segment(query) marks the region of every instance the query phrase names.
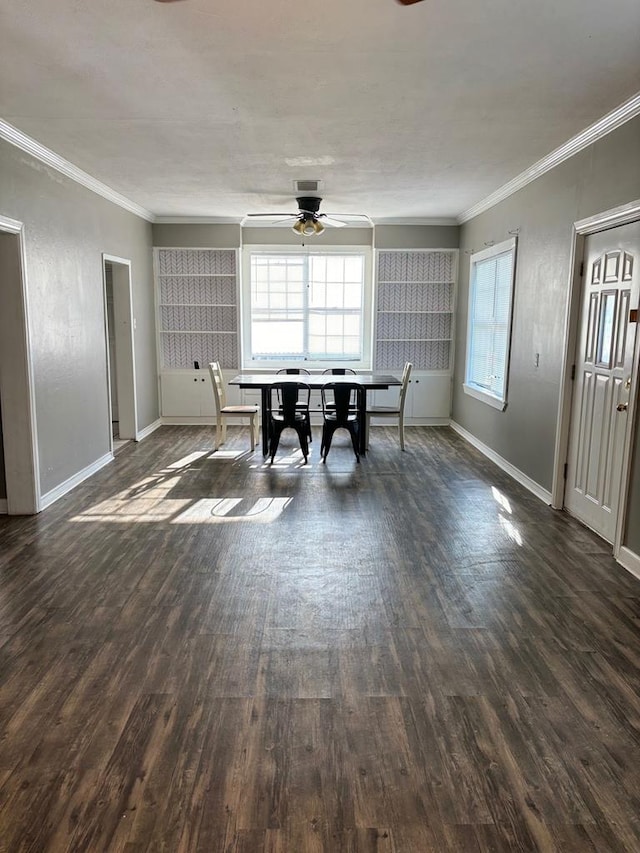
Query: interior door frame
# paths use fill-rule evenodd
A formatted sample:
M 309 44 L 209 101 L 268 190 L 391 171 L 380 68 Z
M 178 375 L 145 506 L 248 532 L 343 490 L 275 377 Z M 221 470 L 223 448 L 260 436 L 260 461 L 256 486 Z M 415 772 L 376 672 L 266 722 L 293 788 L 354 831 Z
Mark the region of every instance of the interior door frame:
M 113 453 L 111 386 L 112 382 L 116 383 L 120 432 L 120 438 L 138 440 L 136 379 L 135 374 L 135 347 L 134 342 L 135 320 L 133 314 L 133 298 L 131 274 L 131 260 L 103 253 L 102 260 L 105 341 L 108 407 L 110 424 L 109 429 L 110 448 Z M 112 264 L 113 280 L 112 284 L 115 321 L 114 333 L 116 354 L 116 376 L 112 378 L 109 351 L 109 327 L 107 301 L 106 263 Z
M 570 273 L 565 316 L 564 342 L 555 448 L 552 493 L 552 507 L 562 509 L 564 505 L 565 478 L 564 473 L 569 451 L 569 431 L 573 388 L 572 369 L 574 363 L 583 287 L 582 269 L 586 237 L 590 235 L 640 220 L 640 199 L 630 203 L 575 222 L 573 228 L 570 264 Z M 621 492 L 618 507 L 613 553 L 617 557 L 621 548 L 630 473 L 631 442 L 635 423 L 638 374 L 636 370 L 630 392 L 621 477 Z M 636 364 L 640 342 L 640 334 L 637 329 L 634 353 L 634 364 Z
M 7 496 L 7 512 L 11 515 L 36 514 L 41 507 L 39 463 L 33 365 L 32 360 L 25 244 L 23 223 L 0 215 L 0 233 L 16 235 L 18 249 L 19 287 L 10 286 L 5 293 L 0 294 L 0 334 L 3 340 L 3 355 L 11 358 L 12 370 L 0 377 L 0 397 L 2 404 L 3 441 L 5 456 L 5 473 Z

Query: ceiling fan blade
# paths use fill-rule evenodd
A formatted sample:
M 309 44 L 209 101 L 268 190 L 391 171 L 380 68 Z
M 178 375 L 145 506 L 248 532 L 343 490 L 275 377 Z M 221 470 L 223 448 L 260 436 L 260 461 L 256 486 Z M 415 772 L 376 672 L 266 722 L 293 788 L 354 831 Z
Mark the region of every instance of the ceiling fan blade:
M 299 216 L 292 214 L 288 215 L 284 214 L 267 215 L 257 214 L 247 214 L 246 219 L 251 218 L 252 222 L 245 222 L 246 225 L 252 224 L 256 226 L 278 226 L 286 224 L 292 225 L 299 220 Z
M 372 226 L 373 224 L 369 216 L 365 214 L 347 213 L 331 213 L 329 214 L 320 214 L 319 216 L 323 218 L 328 217 L 335 220 L 339 217 L 338 221 L 340 221 L 342 225 L 346 225 L 351 221 L 363 222 L 365 225 Z
M 299 214 L 295 213 L 281 212 L 274 213 L 250 213 L 245 215 L 249 218 L 259 218 L 272 219 L 276 217 L 280 217 L 297 218 Z
M 420 0 L 397 0 L 400 4 L 405 5 L 411 5 L 415 3 L 422 1 Z

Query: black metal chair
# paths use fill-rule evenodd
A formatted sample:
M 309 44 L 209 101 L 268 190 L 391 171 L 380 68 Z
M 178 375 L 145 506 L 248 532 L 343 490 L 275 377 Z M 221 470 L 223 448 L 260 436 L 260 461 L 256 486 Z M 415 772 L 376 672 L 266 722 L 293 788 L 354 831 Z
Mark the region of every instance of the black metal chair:
M 351 375 L 357 375 L 356 371 L 350 368 L 344 367 L 336 367 L 332 368 L 328 368 L 322 371 L 323 375 L 327 375 L 329 374 L 338 376 Z M 327 401 L 328 408 L 332 408 L 333 405 L 331 401 Z M 352 411 L 357 412 L 357 408 Z
M 285 374 L 288 375 L 310 375 L 310 371 L 308 369 L 295 367 L 297 368 L 282 368 L 276 371 L 277 375 Z M 306 406 L 303 400 L 298 408 L 303 410 L 306 408 L 307 412 L 309 409 L 309 404 L 307 400 Z M 309 442 L 312 442 L 311 422 L 309 417 L 309 425 L 308 438 Z
M 333 435 L 337 429 L 342 428 L 349 432 L 357 462 L 360 463 L 359 444 L 360 426 L 358 416 L 358 395 L 362 393 L 361 385 L 348 383 L 329 383 L 321 389 L 323 414 L 323 425 L 321 449 L 321 456 L 325 464 L 331 446 Z
M 282 432 L 287 428 L 293 428 L 298 435 L 302 452 L 306 464 L 308 457 L 308 441 L 310 430 L 310 417 L 309 410 L 310 388 L 306 383 L 297 381 L 284 381 L 275 383 L 271 387 L 269 393 L 269 409 L 268 413 L 269 427 L 269 452 L 271 463 L 273 463 Z

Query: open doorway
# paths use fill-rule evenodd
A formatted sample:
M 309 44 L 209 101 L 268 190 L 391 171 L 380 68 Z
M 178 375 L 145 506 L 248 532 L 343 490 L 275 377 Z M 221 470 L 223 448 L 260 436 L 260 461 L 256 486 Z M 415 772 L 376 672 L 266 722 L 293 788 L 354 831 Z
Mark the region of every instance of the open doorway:
M 105 318 L 105 336 L 107 360 L 110 422 L 109 426 L 113 451 L 116 452 L 132 440 L 137 440 L 137 422 L 135 380 L 134 339 L 135 322 L 133 315 L 131 277 L 131 264 L 128 260 L 103 254 L 103 267 Z
M 33 514 L 39 510 L 39 488 L 37 447 L 28 315 L 28 308 L 22 223 L 0 216 L 0 457 L 0 511 L 12 515 Z

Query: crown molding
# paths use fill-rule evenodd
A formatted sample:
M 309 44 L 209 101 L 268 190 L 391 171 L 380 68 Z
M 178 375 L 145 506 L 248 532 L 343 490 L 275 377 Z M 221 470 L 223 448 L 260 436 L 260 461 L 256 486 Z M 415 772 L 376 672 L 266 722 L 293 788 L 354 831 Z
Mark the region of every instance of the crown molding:
M 191 224 L 200 224 L 204 225 L 217 224 L 226 224 L 241 225 L 240 217 L 211 217 L 203 216 L 155 215 L 152 221 L 155 224 L 178 224 L 182 225 Z
M 484 199 L 460 214 L 457 220 L 457 224 L 463 224 L 496 205 L 549 171 L 640 114 L 640 92 L 631 98 L 534 164 Z
M 150 222 L 154 222 L 154 214 L 120 194 L 25 134 L 4 120 L 0 118 L 0 138 L 8 142 L 48 166 L 63 174 L 79 184 L 133 214 Z
M 373 221 L 375 226 L 458 226 L 458 221 L 456 217 L 438 217 L 428 218 L 422 217 L 410 218 L 406 217 L 404 218 L 375 218 Z

